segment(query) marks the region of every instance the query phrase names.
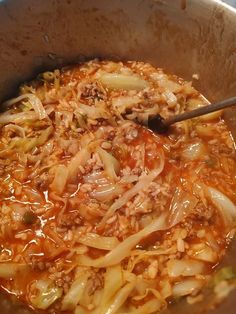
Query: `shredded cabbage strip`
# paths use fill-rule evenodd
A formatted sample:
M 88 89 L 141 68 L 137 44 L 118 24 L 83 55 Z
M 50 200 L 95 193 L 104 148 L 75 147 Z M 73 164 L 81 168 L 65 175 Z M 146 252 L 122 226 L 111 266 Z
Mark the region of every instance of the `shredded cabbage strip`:
M 107 254 L 104 256 L 97 259 L 92 259 L 86 256 L 78 256 L 78 264 L 83 265 L 95 267 L 106 267 L 118 264 L 126 257 L 130 255 L 132 248 L 140 242 L 143 238 L 156 231 L 165 230 L 169 228 L 166 223 L 166 214 L 162 214 L 150 224 L 139 232 L 132 235 L 127 238 Z
M 117 210 L 123 206 L 139 192 L 145 189 L 147 189 L 151 182 L 156 179 L 157 176 L 163 171 L 164 167 L 164 154 L 163 151 L 160 157 L 160 163 L 159 167 L 153 170 L 148 174 L 140 177 L 138 182 L 132 188 L 126 192 L 112 204 L 101 221 L 99 225 L 100 226 L 104 225 L 104 224 L 108 218 L 112 216 Z
M 12 106 L 12 105 L 25 99 L 28 98 L 28 99 L 34 110 L 40 120 L 45 118 L 48 117 L 48 116 L 43 106 L 41 101 L 36 95 L 28 93 L 22 95 L 5 102 L 4 105 L 8 106 Z

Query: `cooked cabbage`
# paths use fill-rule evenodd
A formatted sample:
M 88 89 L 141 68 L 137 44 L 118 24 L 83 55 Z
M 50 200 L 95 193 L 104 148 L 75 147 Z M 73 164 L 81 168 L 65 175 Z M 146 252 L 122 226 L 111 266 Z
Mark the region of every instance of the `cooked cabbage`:
M 205 264 L 202 262 L 196 260 L 190 259 L 183 259 L 179 260 L 175 259 L 172 259 L 168 261 L 167 265 L 168 275 L 171 277 L 188 276 L 192 276 L 196 275 L 201 274 L 204 272 L 205 268 Z
M 170 207 L 170 211 L 169 220 L 171 225 L 174 225 L 184 220 L 184 218 L 192 212 L 198 202 L 198 200 L 194 195 L 189 193 L 190 192 L 184 191 L 182 187 L 177 187 L 175 191 L 175 193 L 172 199 Z
M 12 106 L 12 105 L 22 101 L 23 100 L 28 98 L 28 100 L 32 106 L 39 119 L 43 119 L 47 117 L 47 114 L 43 106 L 41 101 L 36 95 L 28 93 L 27 93 L 7 101 L 3 104 L 6 105 L 8 107 Z
M 110 153 L 98 146 L 97 151 L 101 159 L 104 166 L 104 169 L 108 177 L 113 181 L 117 181 L 118 177 L 117 176 L 119 172 L 120 166 L 118 160 Z
M 46 129 L 40 132 L 42 133 L 37 137 L 29 138 L 26 137 L 18 139 L 14 139 L 10 142 L 10 146 L 11 148 L 15 148 L 20 151 L 25 152 L 25 153 L 28 152 L 34 148 L 38 146 L 44 145 L 53 131 L 53 127 L 51 126 Z
M 57 165 L 54 170 L 55 171 L 54 178 L 51 184 L 50 183 L 50 188 L 57 193 L 61 195 L 64 190 L 68 179 L 68 172 L 69 174 L 68 168 L 64 165 Z
M 107 254 L 104 256 L 97 259 L 91 259 L 86 256 L 80 256 L 78 259 L 78 264 L 83 265 L 97 267 L 105 267 L 115 265 L 122 261 L 126 257 L 129 255 L 133 247 L 138 244 L 141 240 L 150 234 L 156 231 L 161 230 L 165 230 L 169 228 L 166 225 L 166 216 L 162 214 L 161 216 L 156 219 L 149 225 L 137 233 L 132 235 L 127 238 Z
M 202 288 L 212 286 L 218 298 L 227 295 L 235 283 L 235 276 L 232 269 L 221 270 L 212 280 L 210 276 L 223 257 L 227 247 L 235 232 L 236 221 L 235 192 L 235 161 L 234 144 L 220 112 L 174 124 L 166 135 L 158 135 L 147 129 L 148 118 L 159 113 L 167 119 L 171 116 L 203 106 L 207 102 L 190 83 L 143 62 L 114 62 L 94 60 L 89 62 L 39 75 L 38 80 L 22 86 L 20 96 L 8 101 L 6 111 L 0 115 L 0 236 L 1 240 L 0 261 L 0 285 L 6 290 L 27 301 L 33 309 L 59 313 L 90 314 L 154 314 L 163 310 L 174 300 L 186 296 L 187 303 L 195 303 L 203 297 Z
M 80 166 L 84 166 L 87 160 L 90 159 L 91 155 L 91 152 L 86 148 L 82 148 L 71 160 L 68 165 L 68 180 L 71 181 L 75 180 L 79 172 Z
M 173 289 L 173 295 L 176 297 L 181 297 L 190 294 L 198 292 L 203 286 L 204 285 L 204 281 L 199 279 L 186 279 L 174 284 Z
M 164 167 L 164 158 L 163 154 L 160 158 L 160 164 L 158 168 L 153 170 L 148 174 L 140 177 L 138 182 L 129 190 L 124 193 L 120 198 L 118 198 L 108 210 L 101 222 L 101 226 L 108 218 L 114 214 L 114 212 L 123 206 L 131 199 L 141 191 L 147 189 L 150 183 L 163 171 Z
M 111 250 L 113 249 L 120 243 L 116 237 L 107 237 L 101 236 L 95 233 L 88 233 L 84 235 L 80 235 L 77 240 L 77 242 L 81 243 L 90 247 L 93 247 L 99 249 L 107 250 Z
M 29 267 L 27 264 L 9 263 L 5 263 L 1 262 L 0 265 L 0 278 L 8 279 L 13 278 L 15 277 L 17 273 L 19 273 L 23 275 L 27 275 L 28 270 L 29 272 Z
M 89 272 L 87 272 L 85 271 L 84 273 L 80 272 L 77 276 L 77 277 L 72 284 L 69 290 L 64 297 L 62 301 L 62 309 L 63 311 L 68 310 L 73 310 L 79 302 L 83 294 L 84 290 L 86 286 L 87 281 L 89 277 Z
M 114 73 L 106 73 L 102 74 L 99 80 L 104 86 L 110 89 L 116 89 L 135 90 L 140 90 L 144 89 L 148 87 L 148 83 L 144 80 L 137 76 L 133 75 L 129 75 Z
M 63 290 L 64 289 L 54 286 L 53 283 L 49 280 L 37 280 L 34 285 L 34 289 L 37 289 L 36 296 L 32 295 L 30 298 L 30 300 L 33 306 L 38 309 L 45 310 L 50 306 L 58 299 L 62 296 Z
M 205 192 L 208 197 L 211 201 L 217 208 L 221 214 L 224 219 L 225 223 L 231 225 L 235 225 L 236 221 L 236 207 L 232 201 L 224 194 L 214 188 L 205 186 Z

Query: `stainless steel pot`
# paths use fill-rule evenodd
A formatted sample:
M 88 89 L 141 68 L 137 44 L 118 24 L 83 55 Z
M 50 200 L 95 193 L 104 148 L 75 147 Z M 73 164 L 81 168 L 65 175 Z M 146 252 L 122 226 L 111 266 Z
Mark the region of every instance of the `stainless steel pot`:
M 212 101 L 235 95 L 236 91 L 236 11 L 216 0 L 98 0 L 43 0 L 39 1 L 29 0 L 0 0 L 0 100 L 13 96 L 19 83 L 34 77 L 38 72 L 86 59 L 96 57 L 118 59 L 129 59 L 146 61 L 163 68 L 190 81 L 193 73 L 199 73 L 200 81 L 194 81 L 194 86 L 202 92 L 208 99 Z M 167 312 L 171 314 L 186 313 L 199 314 L 211 304 L 212 296 L 208 295 L 203 303 L 192 306 L 180 303 L 171 307 Z M 231 314 L 235 313 L 236 301 L 236 290 L 225 301 L 211 313 L 217 314 L 226 313 Z M 0 313 L 6 314 L 15 313 L 26 313 L 27 311 L 2 296 L 0 300 Z M 225 261 L 227 265 L 231 264 L 236 268 L 236 245 L 234 241 Z M 236 113 L 233 109 L 227 112 L 227 120 L 232 131 L 236 135 L 235 129 Z

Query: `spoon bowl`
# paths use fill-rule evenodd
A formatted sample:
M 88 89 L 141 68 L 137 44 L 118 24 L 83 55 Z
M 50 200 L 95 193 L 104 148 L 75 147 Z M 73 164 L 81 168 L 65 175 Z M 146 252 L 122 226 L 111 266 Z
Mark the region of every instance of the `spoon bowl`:
M 150 116 L 148 119 L 148 128 L 157 133 L 162 134 L 166 133 L 169 129 L 169 126 L 177 122 L 179 122 L 194 118 L 201 116 L 230 107 L 236 105 L 236 96 L 221 101 L 216 103 L 207 105 L 196 109 L 194 110 L 175 115 L 167 119 L 165 119 L 159 114 L 158 114 L 154 116 Z

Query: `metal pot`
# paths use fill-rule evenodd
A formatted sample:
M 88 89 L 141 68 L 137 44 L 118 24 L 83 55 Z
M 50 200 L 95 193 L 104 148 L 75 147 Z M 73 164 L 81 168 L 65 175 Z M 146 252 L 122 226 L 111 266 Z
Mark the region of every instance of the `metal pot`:
M 192 80 L 192 74 L 197 73 L 200 77 L 199 81 L 194 81 L 194 86 L 200 91 L 211 101 L 219 100 L 231 96 L 235 96 L 236 88 L 236 10 L 216 0 L 128 0 L 43 0 L 39 1 L 29 0 L 0 0 L 0 101 L 16 94 L 18 84 L 35 76 L 38 72 L 71 63 L 95 57 L 118 59 L 143 60 L 164 68 L 170 73 L 174 73 L 188 80 Z M 213 297 L 209 294 L 202 303 L 193 306 L 189 306 L 182 302 L 169 308 L 168 314 L 186 313 L 199 314 L 211 304 Z M 229 297 L 211 313 L 218 314 L 226 312 L 230 314 L 235 313 L 236 299 L 236 291 L 232 291 Z M 15 304 L 3 295 L 0 299 L 1 308 L 0 312 L 4 314 L 17 313 L 29 313 L 20 306 Z M 236 266 L 236 244 L 234 241 L 224 263 Z M 236 123 L 236 112 L 231 109 L 225 114 L 233 135 Z

